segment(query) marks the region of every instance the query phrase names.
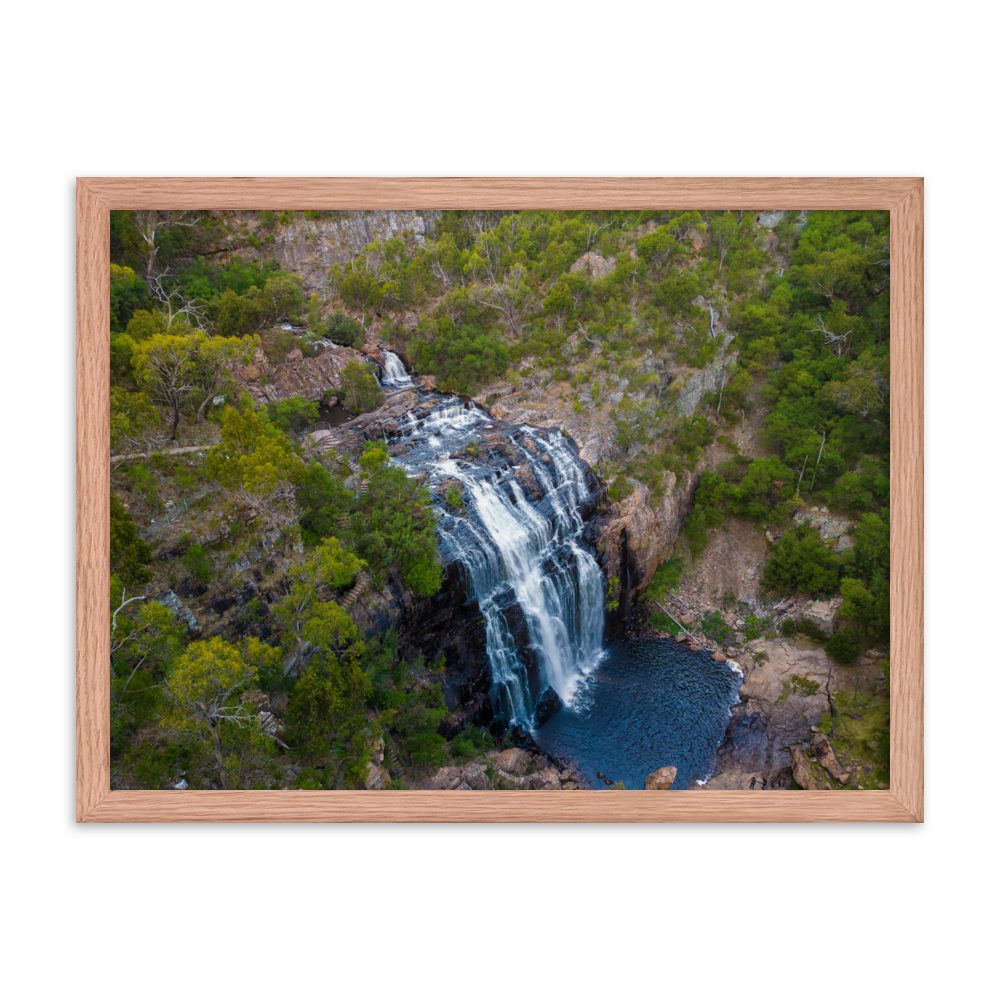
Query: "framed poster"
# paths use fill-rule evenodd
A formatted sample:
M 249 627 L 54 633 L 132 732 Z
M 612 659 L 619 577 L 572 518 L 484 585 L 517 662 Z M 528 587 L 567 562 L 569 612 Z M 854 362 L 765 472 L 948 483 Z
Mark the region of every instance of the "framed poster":
M 745 822 L 923 822 L 923 179 L 915 178 L 77 178 L 77 822 L 179 821 L 230 822 L 510 821 Z M 642 209 L 661 203 L 680 209 L 786 208 L 805 209 L 859 208 L 889 210 L 892 248 L 891 323 L 894 344 L 891 371 L 891 467 L 895 485 L 891 499 L 891 788 L 884 791 L 800 791 L 764 796 L 732 791 L 675 791 L 663 797 L 640 791 L 577 795 L 504 795 L 467 791 L 186 791 L 110 791 L 108 670 L 109 628 L 107 611 L 109 534 L 109 250 L 111 209 L 272 209 L 288 203 L 311 209 Z

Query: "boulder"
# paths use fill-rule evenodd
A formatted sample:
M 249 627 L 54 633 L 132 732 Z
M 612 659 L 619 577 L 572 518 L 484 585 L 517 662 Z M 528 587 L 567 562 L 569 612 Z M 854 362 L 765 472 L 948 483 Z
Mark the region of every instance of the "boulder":
M 199 625 L 193 613 L 184 605 L 172 590 L 168 590 L 153 599 L 171 611 L 176 620 L 183 622 L 190 634 L 196 634 L 199 630 Z
M 517 776 L 522 776 L 527 773 L 531 765 L 531 755 L 525 750 L 518 748 L 511 748 L 499 754 L 497 761 L 498 767 L 509 774 Z
M 802 613 L 801 620 L 812 624 L 826 636 L 832 635 L 835 627 L 835 620 L 843 601 L 842 597 L 826 601 L 814 601 L 807 603 Z
M 841 783 L 846 783 L 850 773 L 844 770 L 837 759 L 827 736 L 821 733 L 815 733 L 812 739 L 813 752 L 816 759 L 833 777 Z
M 302 361 L 304 357 L 303 352 L 299 349 L 295 348 L 286 355 L 286 362 L 293 362 Z
M 544 492 L 539 484 L 531 467 L 526 461 L 515 469 L 514 477 L 521 486 L 530 499 L 538 500 L 543 496 Z
M 676 779 L 677 773 L 677 768 L 673 766 L 666 766 L 658 769 L 647 776 L 645 780 L 645 790 L 669 790 Z
M 589 279 L 601 279 L 614 272 L 616 268 L 616 261 L 608 259 L 593 251 L 588 251 L 570 266 L 570 273 L 584 272 Z
M 815 782 L 813 778 L 808 759 L 804 751 L 798 747 L 791 747 L 789 753 L 791 758 L 793 774 L 795 781 L 799 784 L 801 788 L 810 790 L 816 787 Z
M 561 699 L 552 687 L 548 687 L 542 695 L 535 707 L 535 723 L 537 727 L 541 727 L 555 715 L 560 711 L 563 706 Z
M 727 661 L 727 656 L 721 652 L 716 652 L 712 654 L 712 659 L 717 662 L 723 663 Z

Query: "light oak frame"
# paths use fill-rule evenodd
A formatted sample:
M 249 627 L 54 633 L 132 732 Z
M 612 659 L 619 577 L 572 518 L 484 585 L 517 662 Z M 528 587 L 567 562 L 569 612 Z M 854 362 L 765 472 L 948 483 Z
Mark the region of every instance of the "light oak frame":
M 923 822 L 923 180 L 919 178 L 416 178 L 77 178 L 77 821 L 91 822 Z M 891 664 L 890 789 L 885 791 L 778 791 L 763 794 L 738 791 L 679 791 L 661 795 L 643 791 L 531 792 L 382 791 L 110 791 L 109 593 L 109 435 L 110 209 L 279 209 L 293 206 L 299 209 L 647 209 L 889 209 L 891 248 Z

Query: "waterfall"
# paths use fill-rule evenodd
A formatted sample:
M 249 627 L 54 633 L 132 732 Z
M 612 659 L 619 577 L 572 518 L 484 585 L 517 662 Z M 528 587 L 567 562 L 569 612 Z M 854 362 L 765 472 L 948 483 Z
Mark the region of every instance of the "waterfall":
M 401 359 L 391 351 L 385 350 L 383 352 L 386 359 L 382 385 L 400 388 L 413 385 L 412 379 L 407 373 Z
M 495 711 L 528 731 L 534 728 L 534 703 L 550 686 L 570 708 L 582 695 L 583 681 L 603 658 L 604 575 L 582 541 L 584 522 L 578 509 L 592 497 L 581 461 L 560 431 L 503 425 L 504 457 L 493 453 L 500 437 L 486 413 L 452 398 L 426 413 L 410 412 L 402 422 L 408 452 L 397 459 L 410 474 L 427 474 L 432 490 L 444 483 L 462 492 L 462 511 L 441 502 L 439 528 L 443 553 L 460 565 L 469 598 L 477 600 L 484 624 Z M 489 454 L 465 457 L 472 441 L 474 451 Z

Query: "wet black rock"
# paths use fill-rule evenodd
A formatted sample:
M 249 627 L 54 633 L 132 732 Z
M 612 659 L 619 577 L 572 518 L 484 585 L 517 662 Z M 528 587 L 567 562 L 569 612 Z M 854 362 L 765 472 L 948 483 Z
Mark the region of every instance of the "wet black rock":
M 563 704 L 560 697 L 552 687 L 548 687 L 542 695 L 535 707 L 535 723 L 536 727 L 541 727 L 563 708 Z

